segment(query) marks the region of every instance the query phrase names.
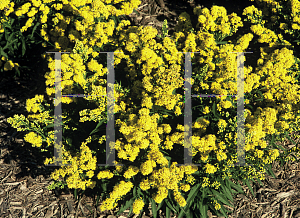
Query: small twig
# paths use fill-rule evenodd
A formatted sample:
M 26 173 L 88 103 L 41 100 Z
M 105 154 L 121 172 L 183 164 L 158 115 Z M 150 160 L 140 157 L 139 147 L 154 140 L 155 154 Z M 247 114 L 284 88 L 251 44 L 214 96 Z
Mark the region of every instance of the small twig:
M 143 5 L 137 8 L 137 10 L 138 10 L 148 5 L 149 4 L 144 4 L 146 5 Z
M 35 217 L 39 217 L 37 216 L 43 211 L 52 206 L 56 203 L 57 203 L 57 201 L 53 201 L 50 205 L 45 207 L 38 212 L 35 216 Z
M 3 179 L 2 179 L 0 183 L 3 183 L 12 173 L 12 171 L 10 171 L 8 175 Z

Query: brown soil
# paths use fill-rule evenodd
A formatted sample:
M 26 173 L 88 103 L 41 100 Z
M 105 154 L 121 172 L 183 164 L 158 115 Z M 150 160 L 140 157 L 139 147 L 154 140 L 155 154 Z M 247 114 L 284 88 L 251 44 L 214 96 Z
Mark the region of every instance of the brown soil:
M 42 161 L 46 158 L 36 149 L 31 147 L 28 143 L 23 140 L 24 132 L 18 132 L 8 124 L 6 119 L 16 114 L 22 114 L 27 115 L 25 107 L 26 103 L 26 99 L 34 97 L 36 93 L 46 95 L 45 90 L 45 80 L 42 75 L 35 78 L 20 78 L 12 79 L 9 74 L 5 74 L 0 83 L 1 90 L 0 95 L 0 145 L 1 149 L 0 158 L 0 217 L 6 218 L 31 217 L 44 217 L 48 218 L 53 217 L 114 217 L 116 211 L 109 211 L 101 212 L 95 205 L 95 198 L 90 195 L 86 195 L 79 201 L 75 201 L 72 193 L 53 191 L 47 190 L 47 186 L 52 182 L 50 175 L 54 168 L 44 166 Z M 300 217 L 299 188 L 299 184 L 300 172 L 299 163 L 290 164 L 286 163 L 282 168 L 277 162 L 272 165 L 273 172 L 276 174 L 277 180 L 267 175 L 262 187 L 258 184 L 251 184 L 254 190 L 255 197 L 253 197 L 247 186 L 241 184 L 247 195 L 237 195 L 234 199 L 234 204 L 235 208 L 231 208 L 234 213 L 228 216 L 231 218 L 237 218 L 241 217 L 246 218 L 260 218 L 283 217 L 283 218 Z M 192 16 L 191 10 L 198 2 L 174 1 L 164 1 L 144 0 L 137 10 L 141 15 L 137 16 L 133 13 L 128 16 L 134 23 L 134 25 L 152 25 L 158 29 L 159 33 L 164 19 L 168 20 L 170 30 L 169 34 L 172 34 L 172 29 L 177 22 L 177 18 L 180 12 L 186 11 Z M 224 5 L 230 13 L 244 8 L 239 4 L 235 5 L 223 0 L 219 5 Z M 276 142 L 286 148 L 290 148 L 296 146 L 286 139 L 283 143 Z M 45 64 L 36 71 L 46 72 L 46 65 Z M 299 132 L 294 132 L 289 134 L 297 144 L 299 140 L 291 135 Z M 151 210 L 143 217 L 152 217 Z M 209 212 L 208 217 L 216 217 Z M 128 211 L 121 215 L 127 217 Z M 162 212 L 159 217 L 166 217 Z M 204 5 L 210 7 L 209 2 Z M 173 213 L 172 217 L 177 217 Z

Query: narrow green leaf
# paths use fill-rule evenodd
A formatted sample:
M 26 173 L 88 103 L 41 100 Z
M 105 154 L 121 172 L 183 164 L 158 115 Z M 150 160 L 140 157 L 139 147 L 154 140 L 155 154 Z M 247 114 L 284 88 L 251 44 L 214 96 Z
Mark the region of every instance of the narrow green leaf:
M 207 187 L 203 187 L 205 188 L 202 188 L 202 198 L 203 200 L 206 196 L 208 188 Z
M 266 165 L 264 166 L 268 173 L 270 175 L 274 178 L 277 179 L 275 175 L 270 166 L 271 165 Z
M 34 27 L 31 34 L 30 39 L 32 39 L 36 29 L 40 24 L 41 23 L 37 22 Z
M 218 199 L 224 203 L 225 204 L 229 206 L 234 207 L 227 199 L 225 196 L 213 189 L 211 190 L 213 193 L 217 198 Z
M 171 214 L 170 216 L 171 212 L 171 211 L 169 207 L 166 207 L 166 218 L 171 218 Z
M 45 130 L 49 128 L 53 128 L 54 127 L 54 123 L 52 123 L 43 128 L 43 130 Z
M 278 149 L 278 148 L 285 152 L 288 150 L 286 149 L 280 145 L 275 145 L 277 144 L 273 143 L 273 146 Z
M 256 91 L 260 94 L 260 95 L 263 100 L 264 98 L 264 97 L 261 91 L 259 90 Z
M 224 190 L 223 193 L 227 195 L 225 196 L 232 202 L 234 202 L 234 200 L 231 192 L 230 189 L 229 189 L 224 185 L 219 186 Z
M 89 135 L 91 135 L 96 132 L 97 132 L 99 127 L 102 125 L 105 120 L 104 119 L 100 121 L 95 128 Z
M 175 214 L 177 212 L 170 202 L 169 201 L 168 199 L 165 199 L 165 203 L 167 204 L 167 208 L 168 208 L 172 209 Z
M 23 57 L 26 51 L 25 41 L 23 37 L 21 37 L 22 45 L 22 57 Z
M 3 51 L 2 47 L 0 47 L 0 55 L 5 57 L 8 58 L 7 54 Z
M 154 218 L 158 217 L 157 216 L 157 209 L 156 202 L 152 199 L 150 199 L 151 203 L 151 208 Z
M 128 216 L 129 218 L 131 216 L 133 208 L 133 204 L 132 206 L 131 204 L 130 209 Z
M 12 36 L 13 38 L 14 34 L 11 34 L 8 38 L 6 42 L 7 42 L 6 46 L 3 48 L 3 50 L 9 46 L 7 45 L 11 44 L 9 42 L 13 41 L 12 40 Z
M 4 31 L 5 36 L 5 40 L 8 41 L 9 33 L 11 32 L 7 31 Z
M 140 14 L 134 9 L 133 10 L 139 17 Z
M 220 210 L 223 215 L 227 218 L 228 218 L 227 214 L 224 210 L 224 208 L 222 204 Z
M 139 218 L 142 218 L 143 216 L 144 209 L 141 209 L 139 216 Z
M 122 213 L 133 204 L 134 198 L 133 198 L 128 201 L 126 201 L 125 205 L 122 205 L 120 209 L 117 213 L 116 215 L 118 216 Z
M 101 185 L 101 187 L 105 193 L 107 190 L 107 188 L 105 183 L 100 183 Z
M 255 178 L 262 187 L 264 187 L 264 185 L 260 179 L 256 177 L 257 178 Z
M 141 191 L 140 187 L 137 187 L 137 194 L 140 196 L 144 196 L 144 195 Z
M 76 201 L 77 199 L 77 189 L 75 187 L 74 191 L 74 195 Z
M 200 209 L 201 217 L 206 218 L 207 216 L 207 212 L 208 208 L 207 205 L 203 205 L 203 202 L 201 202 L 200 205 Z
M 158 205 L 157 210 L 158 212 L 162 206 L 163 206 L 164 202 L 165 199 Z
M 99 199 L 100 199 L 100 195 L 98 195 L 96 201 L 96 207 L 98 207 Z
M 8 44 L 8 41 L 7 43 L 3 49 L 4 50 L 9 47 L 12 45 L 10 44 L 12 44 L 18 40 L 19 39 L 15 39 L 11 41 L 10 40 Z
M 189 193 L 188 196 L 188 197 L 186 201 L 186 205 L 181 211 L 178 216 L 179 218 L 183 216 L 183 213 L 187 214 L 186 213 L 185 211 L 188 210 L 186 209 L 190 207 L 190 203 L 192 202 L 196 195 L 199 191 L 200 184 L 198 184 L 193 187 L 192 188 Z
M 228 182 L 232 188 L 236 189 L 239 193 L 244 193 L 245 194 L 242 188 L 238 182 L 237 183 L 237 184 L 234 183 L 228 179 Z
M 287 131 L 284 132 L 284 133 L 287 138 L 294 144 L 296 145 L 297 144 L 293 141 L 295 140 L 292 140 L 290 136 L 289 136 Z
M 249 179 L 246 179 L 245 182 L 248 187 L 250 190 L 253 196 L 254 198 L 255 196 L 255 195 L 252 187 L 251 186 L 249 182 Z
M 193 218 L 193 216 L 191 212 L 190 207 L 187 211 L 187 218 Z
M 216 104 L 214 101 L 213 105 L 212 109 L 213 107 L 213 113 L 216 118 L 220 119 L 220 118 L 216 111 Z
M 217 44 L 227 44 L 227 41 L 220 41 L 222 42 L 217 42 Z

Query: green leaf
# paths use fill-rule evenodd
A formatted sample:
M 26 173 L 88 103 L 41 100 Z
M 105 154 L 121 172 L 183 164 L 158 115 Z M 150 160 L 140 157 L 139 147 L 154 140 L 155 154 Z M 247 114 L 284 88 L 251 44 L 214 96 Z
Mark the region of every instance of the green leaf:
M 6 44 L 4 48 L 3 46 L 3 50 L 5 50 L 9 45 L 13 43 L 12 40 L 12 39 L 14 35 L 15 34 L 11 34 L 8 38 L 7 40 L 7 44 Z
M 267 171 L 269 175 L 270 175 L 274 178 L 276 179 L 276 177 L 269 164 L 267 165 L 264 166 L 264 167 Z
M 8 41 L 9 36 L 10 32 L 11 31 L 4 31 L 5 36 L 5 40 Z
M 54 127 L 54 123 L 52 123 L 50 124 L 45 127 L 43 127 L 43 130 L 45 130 L 49 128 L 53 128 Z
M 242 188 L 238 182 L 237 183 L 237 184 L 234 183 L 228 179 L 227 180 L 227 181 L 231 187 L 235 189 L 240 193 L 241 193 L 245 194 Z
M 3 51 L 2 47 L 0 47 L 0 55 L 5 57 L 8 58 L 7 54 Z
M 118 216 L 122 213 L 133 204 L 134 198 L 130 199 L 130 200 L 126 202 L 126 204 L 121 206 L 120 210 L 118 211 L 116 215 Z
M 131 216 L 133 208 L 133 204 L 132 206 L 131 204 L 130 209 L 128 216 L 129 218 Z
M 217 42 L 217 44 L 227 44 L 229 42 L 225 41 L 219 41 L 221 42 Z
M 157 209 L 156 202 L 152 199 L 150 199 L 151 203 L 151 208 L 153 215 L 154 218 L 158 217 L 157 216 Z
M 140 15 L 134 8 L 133 11 L 134 12 L 139 16 Z
M 74 195 L 76 201 L 77 199 L 77 189 L 75 187 L 74 191 Z
M 185 210 L 186 210 L 191 207 L 190 206 L 191 202 L 193 202 L 193 200 L 198 192 L 199 192 L 200 188 L 199 190 L 200 184 L 198 184 L 194 186 L 190 191 L 188 195 L 188 197 L 186 201 L 186 207 L 185 205 L 184 209 L 182 209 L 178 216 L 180 218 L 184 217 L 183 216 L 183 212 L 184 213 L 186 214 Z
M 107 186 L 106 188 L 107 184 L 105 183 L 101 183 L 101 187 L 105 193 L 107 190 Z
M 290 136 L 289 136 L 287 131 L 284 132 L 284 133 L 287 138 L 294 144 L 296 145 L 297 144 L 293 141 L 295 140 L 292 140 Z
M 231 202 L 234 202 L 234 200 L 231 192 L 230 189 L 229 189 L 224 185 L 222 185 L 220 186 L 223 191 L 223 192 L 226 196 Z
M 200 204 L 200 209 L 201 217 L 206 218 L 207 216 L 208 207 L 205 203 L 205 206 L 202 201 Z
M 224 210 L 224 208 L 222 204 L 220 210 L 222 214 L 223 215 L 227 218 L 228 218 L 227 214 Z
M 229 206 L 234 207 L 227 199 L 226 196 L 225 196 L 222 194 L 213 189 L 211 190 L 216 197 L 217 197 L 217 199 L 221 201 L 225 204 Z
M 172 211 L 176 213 L 177 211 L 176 210 L 169 201 L 168 199 L 165 199 L 165 203 L 167 204 L 167 208 L 174 210 Z
M 255 178 L 262 187 L 264 187 L 264 185 L 260 179 L 256 177 L 257 178 Z
M 22 57 L 23 57 L 26 51 L 26 49 L 24 37 L 21 37 L 22 45 Z
M 158 212 L 162 206 L 163 206 L 164 202 L 165 199 L 158 205 L 157 210 Z
M 249 179 L 244 180 L 246 181 L 242 181 L 246 183 L 243 184 L 247 183 L 246 184 L 251 192 L 254 198 L 255 196 L 253 189 L 250 184 L 249 181 Z
M 170 216 L 171 212 L 171 211 L 169 207 L 166 207 L 166 218 L 171 218 L 171 214 Z
M 28 38 L 32 39 L 36 29 L 40 24 L 41 23 L 37 22 L 34 27 L 32 31 L 31 36 Z
M 19 69 L 15 69 L 18 75 L 19 76 L 20 76 L 20 72 Z
M 140 213 L 139 218 L 142 218 L 144 210 L 145 209 L 141 209 Z
M 134 197 L 138 196 L 137 195 L 137 187 L 135 186 L 134 185 L 133 192 Z
M 212 109 L 213 107 L 213 113 L 216 118 L 220 119 L 220 118 L 216 111 L 216 104 L 214 101 L 213 105 Z
M 15 40 L 8 42 L 10 43 L 7 43 L 3 49 L 3 50 L 11 46 L 11 44 L 12 44 L 18 40 L 19 39 L 13 39 Z
M 103 124 L 104 121 L 105 123 L 105 119 L 102 120 L 98 123 L 96 127 L 89 135 L 91 135 L 96 132 L 97 132 L 99 127 Z

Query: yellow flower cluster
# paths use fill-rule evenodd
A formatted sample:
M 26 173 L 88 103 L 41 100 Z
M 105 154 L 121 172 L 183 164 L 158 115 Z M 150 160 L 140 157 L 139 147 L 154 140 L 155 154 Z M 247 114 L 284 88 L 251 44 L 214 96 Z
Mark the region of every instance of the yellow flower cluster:
M 50 175 L 54 180 L 58 180 L 61 175 L 63 179 L 67 174 L 68 176 L 66 180 L 68 187 L 73 188 L 79 188 L 83 190 L 87 188 L 94 188 L 97 182 L 91 180 L 92 176 L 93 177 L 96 166 L 97 159 L 93 155 L 90 149 L 86 144 L 91 142 L 91 137 L 88 137 L 85 142 L 82 142 L 78 156 L 72 157 L 70 153 L 64 149 L 64 145 L 62 146 L 63 156 L 62 164 L 65 165 L 71 164 L 68 166 L 63 166 L 59 169 L 57 169 Z M 47 158 L 44 163 L 46 165 L 54 162 L 54 158 Z M 82 176 L 85 174 L 88 178 L 88 180 Z
M 129 166 L 128 170 L 124 173 L 124 177 L 128 179 L 129 178 L 133 177 L 135 175 L 139 172 L 139 168 L 135 166 Z
M 285 34 L 289 34 L 293 37 L 297 37 L 297 32 L 300 28 L 300 4 L 299 0 L 290 0 L 288 4 L 284 1 L 272 0 L 257 0 L 257 1 L 259 7 L 263 8 L 262 13 L 264 16 L 269 17 L 270 22 L 266 25 L 271 27 L 276 31 L 278 28 L 282 30 Z M 252 8 L 247 8 L 248 15 L 247 15 L 250 20 L 254 18 L 254 16 L 251 17 L 251 9 L 257 11 L 254 7 L 253 5 Z M 284 22 L 277 25 L 277 23 L 282 16 L 284 20 Z M 265 21 L 261 21 L 261 25 L 265 23 Z M 255 23 L 257 24 L 260 22 L 258 21 Z M 280 35 L 282 34 L 278 34 L 278 36 Z M 283 16 L 281 15 L 284 14 Z
M 253 39 L 253 34 L 249 33 L 244 35 L 240 38 L 239 38 L 237 43 L 238 43 L 234 48 L 235 51 L 238 52 L 243 52 L 247 47 L 248 49 L 250 41 Z
M 27 99 L 26 102 L 26 108 L 28 112 L 32 112 L 34 113 L 41 112 L 42 110 L 40 106 L 44 99 L 44 96 L 42 95 L 36 95 L 35 97 L 31 99 Z
M 206 167 L 206 173 L 210 174 L 214 174 L 217 170 L 217 166 L 216 168 L 215 166 L 210 164 L 206 164 L 205 169 Z
M 219 204 L 217 200 L 215 200 L 212 202 L 214 205 L 216 210 L 220 210 L 221 209 L 221 205 Z
M 118 185 L 114 186 L 113 190 L 110 194 L 110 197 L 106 199 L 103 201 L 101 206 L 100 207 L 101 211 L 110 210 L 117 206 L 115 204 L 115 203 L 120 200 L 122 196 L 126 195 L 133 187 L 133 183 L 131 182 L 129 182 L 121 181 Z M 140 202 L 138 206 L 140 207 Z M 137 208 L 134 209 L 137 210 Z
M 227 15 L 227 10 L 223 7 L 213 5 L 210 11 L 207 7 L 202 9 L 198 7 L 194 8 L 194 12 L 198 17 L 198 21 L 197 28 L 200 27 L 200 30 L 206 32 L 217 32 L 221 33 L 222 37 L 223 38 L 231 35 L 237 31 L 238 27 L 242 27 L 243 25 L 240 17 L 238 17 L 236 13 L 232 13 L 231 15 Z
M 8 17 L 14 10 L 15 3 L 14 2 L 10 2 L 10 0 L 4 0 L 2 1 L 1 2 L 0 11 L 3 11 L 5 16 Z M 1 34 L 3 32 L 1 31 L 0 31 Z
M 143 208 L 145 204 L 143 200 L 140 198 L 138 199 L 136 199 L 133 204 L 133 213 L 137 214 L 137 215 L 139 214 L 141 209 Z
M 256 24 L 260 23 L 264 24 L 265 22 L 266 21 L 262 21 L 262 11 L 258 9 L 253 5 L 251 6 L 246 7 L 243 11 L 243 15 L 246 15 L 247 17 L 247 21 L 248 19 L 251 23 Z
M 102 179 L 106 178 L 109 179 L 113 177 L 115 175 L 113 173 L 108 170 L 104 170 L 106 171 L 100 171 L 97 176 L 98 179 Z
M 42 143 L 42 137 L 33 132 L 29 132 L 31 133 L 26 134 L 24 138 L 24 140 L 32 144 L 34 148 L 35 147 L 41 147 Z

